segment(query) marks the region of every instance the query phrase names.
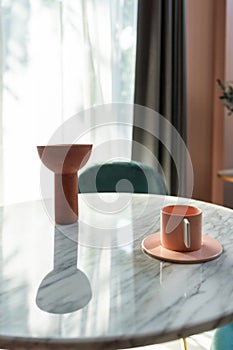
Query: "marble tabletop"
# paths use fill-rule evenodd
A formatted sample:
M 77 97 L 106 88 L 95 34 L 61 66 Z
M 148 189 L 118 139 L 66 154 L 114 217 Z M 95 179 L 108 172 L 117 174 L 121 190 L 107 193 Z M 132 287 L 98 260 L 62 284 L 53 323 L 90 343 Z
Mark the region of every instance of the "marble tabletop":
M 218 172 L 218 176 L 224 180 L 229 182 L 233 182 L 233 169 L 227 169 L 223 170 L 219 170 Z
M 0 208 L 0 348 L 16 349 L 117 349 L 164 342 L 215 328 L 233 321 L 233 210 L 198 201 L 167 196 L 122 194 L 93 194 L 79 195 L 79 220 L 77 224 L 55 227 L 50 212 L 53 205 L 49 200 L 45 202 L 37 201 L 11 205 Z M 163 206 L 172 203 L 189 203 L 203 209 L 203 233 L 215 238 L 223 245 L 223 253 L 219 258 L 205 263 L 188 265 L 163 262 L 148 256 L 141 249 L 142 239 L 151 233 L 160 231 L 160 210 Z

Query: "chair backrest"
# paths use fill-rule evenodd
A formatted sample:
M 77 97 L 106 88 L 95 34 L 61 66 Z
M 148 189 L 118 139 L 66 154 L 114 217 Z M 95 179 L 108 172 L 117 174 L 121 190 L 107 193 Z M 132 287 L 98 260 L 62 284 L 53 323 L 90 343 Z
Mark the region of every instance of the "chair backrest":
M 119 162 L 115 161 L 105 163 L 97 164 L 84 168 L 79 175 L 79 192 L 82 193 L 105 192 L 132 192 L 139 193 L 162 194 L 168 194 L 166 186 L 162 176 L 154 169 L 142 163 L 132 161 L 130 162 Z

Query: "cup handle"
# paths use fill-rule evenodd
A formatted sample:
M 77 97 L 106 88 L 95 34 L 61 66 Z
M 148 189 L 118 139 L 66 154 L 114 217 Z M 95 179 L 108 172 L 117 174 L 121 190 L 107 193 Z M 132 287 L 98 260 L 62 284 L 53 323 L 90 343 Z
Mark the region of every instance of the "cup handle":
M 185 217 L 183 221 L 184 235 L 184 243 L 186 247 L 186 248 L 190 248 L 191 243 L 190 234 L 190 223 L 188 219 L 186 218 Z

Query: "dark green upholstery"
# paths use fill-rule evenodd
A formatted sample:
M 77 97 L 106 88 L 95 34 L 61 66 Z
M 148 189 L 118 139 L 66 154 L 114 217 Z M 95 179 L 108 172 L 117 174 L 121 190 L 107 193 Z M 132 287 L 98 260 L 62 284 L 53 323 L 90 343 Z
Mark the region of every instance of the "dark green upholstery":
M 161 175 L 154 169 L 144 164 L 136 162 L 118 162 L 109 162 L 102 164 L 97 164 L 84 168 L 79 175 L 79 192 L 82 193 L 105 192 L 132 192 L 139 193 L 162 194 L 167 194 L 167 189 L 164 181 Z

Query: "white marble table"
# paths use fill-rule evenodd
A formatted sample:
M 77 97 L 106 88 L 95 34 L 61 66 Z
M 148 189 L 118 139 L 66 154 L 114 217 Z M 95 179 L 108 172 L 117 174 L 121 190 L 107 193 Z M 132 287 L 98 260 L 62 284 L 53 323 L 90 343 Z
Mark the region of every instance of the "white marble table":
M 41 201 L 11 205 L 0 209 L 0 348 L 17 349 L 117 349 L 164 342 L 215 328 L 233 321 L 233 210 L 191 200 L 192 204 L 202 208 L 204 215 L 204 224 L 203 233 L 213 236 L 222 243 L 224 250 L 222 256 L 215 260 L 201 264 L 185 265 L 162 262 L 145 255 L 141 249 L 141 242 L 144 237 L 159 230 L 159 211 L 162 206 L 171 203 L 177 203 L 177 198 L 152 195 L 102 194 L 100 198 L 98 195 L 86 195 L 79 198 L 80 219 L 78 224 L 55 228 Z M 188 203 L 188 199 L 180 199 L 179 202 Z
M 222 170 L 218 171 L 218 176 L 224 180 L 229 182 L 233 182 L 233 169 L 224 169 L 226 170 Z

